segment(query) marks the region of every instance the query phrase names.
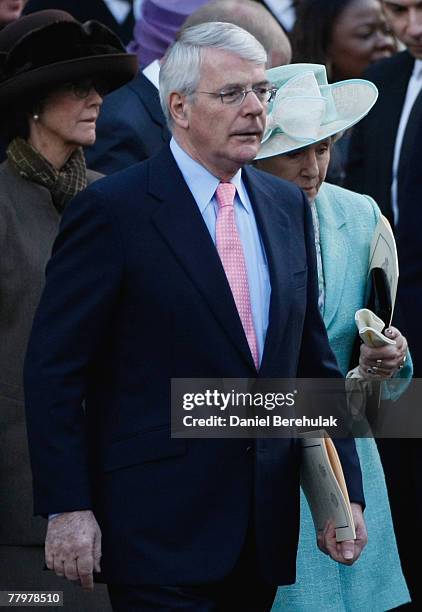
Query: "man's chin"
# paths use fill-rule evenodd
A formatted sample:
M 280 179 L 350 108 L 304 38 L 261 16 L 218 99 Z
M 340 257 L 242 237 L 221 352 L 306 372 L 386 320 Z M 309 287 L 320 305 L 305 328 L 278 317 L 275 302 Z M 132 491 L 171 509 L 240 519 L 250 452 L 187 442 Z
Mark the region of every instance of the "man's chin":
M 252 144 L 248 146 L 243 147 L 241 150 L 236 152 L 234 158 L 238 163 L 242 165 L 251 163 L 254 160 L 258 153 L 260 148 L 260 143 L 258 144 Z

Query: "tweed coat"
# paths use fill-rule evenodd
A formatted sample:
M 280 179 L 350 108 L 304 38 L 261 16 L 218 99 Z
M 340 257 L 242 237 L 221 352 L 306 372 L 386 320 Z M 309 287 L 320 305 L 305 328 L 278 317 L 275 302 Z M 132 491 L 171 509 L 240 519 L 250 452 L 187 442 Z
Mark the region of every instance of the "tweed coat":
M 355 440 L 361 464 L 366 502 L 365 517 L 368 533 L 368 543 L 359 560 L 351 567 L 334 563 L 317 549 L 314 526 L 306 499 L 301 494 L 301 518 L 296 585 L 279 588 L 272 612 L 284 610 L 291 612 L 312 612 L 317 609 L 326 612 L 351 612 L 366 609 L 372 612 L 382 612 L 409 601 L 408 591 L 401 569 L 392 522 L 383 470 L 375 441 L 369 437 Z M 346 375 L 348 369 L 356 332 L 354 321 L 354 312 L 365 305 L 370 242 L 381 211 L 370 196 L 362 196 L 340 187 L 324 183 L 319 192 L 316 203 L 320 227 L 320 237 L 325 286 L 325 302 L 323 316 L 331 346 L 336 356 L 340 370 Z M 408 362 L 399 375 L 404 378 L 411 377 L 412 367 Z
M 43 572 L 43 548 L 45 537 L 45 520 L 33 516 L 31 476 L 25 422 L 22 381 L 23 362 L 33 317 L 44 285 L 44 271 L 60 222 L 60 215 L 53 204 L 50 193 L 47 189 L 21 177 L 9 162 L 5 161 L 0 166 L 0 405 L 0 589 L 11 588 L 53 588 L 67 591 L 67 586 L 49 572 Z M 103 601 L 100 608 L 95 608 L 95 601 L 91 597 L 89 610 L 106 610 L 107 601 Z M 92 182 L 102 175 L 88 171 L 88 182 Z M 74 604 L 77 590 L 73 587 L 71 596 Z

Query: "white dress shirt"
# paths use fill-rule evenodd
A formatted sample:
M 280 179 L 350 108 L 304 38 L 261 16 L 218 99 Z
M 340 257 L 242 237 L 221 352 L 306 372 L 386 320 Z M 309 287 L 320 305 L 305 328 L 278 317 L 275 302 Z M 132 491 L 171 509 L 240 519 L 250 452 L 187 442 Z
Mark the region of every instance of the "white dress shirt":
M 295 22 L 296 17 L 296 13 L 293 4 L 293 0 L 264 0 L 264 2 L 286 31 L 291 31 Z
M 408 84 L 399 124 L 396 137 L 394 152 L 392 175 L 391 195 L 392 207 L 394 219 L 394 224 L 397 225 L 399 216 L 397 197 L 397 177 L 399 165 L 401 148 L 405 131 L 410 114 L 415 101 L 422 87 L 422 60 L 416 59 L 412 74 Z
M 158 59 L 156 59 L 145 67 L 142 72 L 147 79 L 157 88 L 155 89 L 159 89 L 159 79 L 160 67 L 160 63 Z
M 118 24 L 122 24 L 126 19 L 131 11 L 132 7 L 129 1 L 125 0 L 103 0 L 107 7 L 110 12 Z
M 247 272 L 252 313 L 258 347 L 259 362 L 261 362 L 268 324 L 269 308 L 271 289 L 266 255 L 256 222 L 254 212 L 245 186 L 242 179 L 242 173 L 240 169 L 230 181 L 236 188 L 236 194 L 234 202 L 235 218 L 238 231 L 243 248 Z M 179 145 L 173 137 L 170 143 L 170 148 L 177 164 L 195 200 L 212 239 L 215 245 L 216 223 L 218 204 L 214 195 L 220 180 L 209 172 L 206 168 L 189 156 Z

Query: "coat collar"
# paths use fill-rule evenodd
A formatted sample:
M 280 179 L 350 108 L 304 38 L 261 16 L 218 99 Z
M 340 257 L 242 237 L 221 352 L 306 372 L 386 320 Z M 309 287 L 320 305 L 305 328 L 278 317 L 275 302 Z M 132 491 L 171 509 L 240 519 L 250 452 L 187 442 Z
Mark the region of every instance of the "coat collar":
M 157 229 L 172 250 L 206 302 L 230 340 L 236 347 L 244 361 L 255 371 L 254 364 L 238 313 L 218 254 L 197 206 L 168 147 L 165 147 L 158 155 L 149 161 L 149 193 L 161 202 L 153 216 L 153 221 Z M 289 239 L 280 239 L 289 235 L 287 218 L 274 203 L 274 194 L 270 195 L 267 191 L 259 172 L 248 168 L 243 175 L 254 210 L 258 226 L 268 258 L 272 290 L 270 303 L 269 322 L 260 371 L 262 375 L 268 370 L 272 354 L 280 343 L 288 308 L 281 308 L 280 286 L 288 291 L 288 270 L 286 253 L 289 248 Z
M 347 268 L 349 257 L 349 247 L 346 238 L 346 221 L 344 213 L 341 207 L 337 205 L 328 185 L 323 184 L 316 199 L 316 204 L 320 226 L 320 237 L 325 287 L 325 299 L 323 317 L 327 330 L 334 319 L 342 299 L 347 273 Z
M 137 95 L 142 101 L 146 109 L 150 115 L 153 121 L 167 130 L 164 115 L 161 108 L 158 90 L 141 71 L 138 74 L 128 85 Z
M 375 109 L 371 115 L 371 120 L 382 126 L 381 132 L 383 135 L 383 147 L 387 147 L 388 153 L 384 148 L 383 155 L 379 156 L 383 163 L 379 166 L 390 172 L 391 168 L 386 158 L 391 159 L 392 163 L 396 134 L 409 81 L 411 77 L 414 65 L 414 59 L 408 51 L 404 51 L 395 57 L 384 60 L 386 68 L 394 62 L 394 70 L 386 70 L 384 78 L 382 80 L 382 101 L 375 106 Z M 380 64 L 379 70 L 381 70 L 382 64 Z

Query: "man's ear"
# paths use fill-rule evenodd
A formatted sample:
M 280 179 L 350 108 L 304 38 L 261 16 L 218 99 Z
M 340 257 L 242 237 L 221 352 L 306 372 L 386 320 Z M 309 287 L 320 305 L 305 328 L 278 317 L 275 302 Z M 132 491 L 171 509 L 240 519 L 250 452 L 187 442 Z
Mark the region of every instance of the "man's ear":
M 175 124 L 184 129 L 187 129 L 189 126 L 189 122 L 188 118 L 189 114 L 187 111 L 187 107 L 189 103 L 186 96 L 181 94 L 178 92 L 172 92 L 169 97 L 169 109 L 172 117 Z

